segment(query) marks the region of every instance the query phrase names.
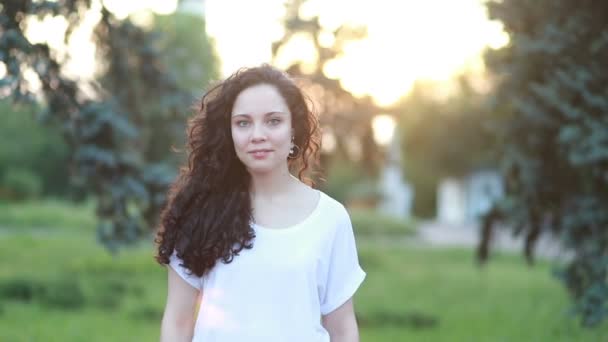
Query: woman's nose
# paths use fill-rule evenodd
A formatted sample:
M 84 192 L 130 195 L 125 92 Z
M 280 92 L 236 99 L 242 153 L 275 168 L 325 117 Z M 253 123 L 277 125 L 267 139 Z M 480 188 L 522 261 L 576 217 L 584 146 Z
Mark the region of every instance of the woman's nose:
M 262 124 L 254 124 L 253 126 L 252 139 L 250 139 L 254 142 L 265 141 L 267 138 L 265 130 Z

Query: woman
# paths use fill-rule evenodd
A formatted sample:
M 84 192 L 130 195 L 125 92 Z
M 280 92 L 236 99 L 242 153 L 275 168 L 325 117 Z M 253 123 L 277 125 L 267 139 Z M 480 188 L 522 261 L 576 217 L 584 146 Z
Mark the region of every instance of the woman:
M 161 215 L 161 226 L 157 235 L 157 262 L 168 265 L 168 292 L 161 330 L 161 341 L 281 341 L 359 341 L 352 297 L 366 276 L 359 264 L 350 218 L 342 205 L 324 193 L 305 184 L 304 174 L 313 163 L 320 145 L 318 124 L 298 86 L 284 73 L 268 65 L 242 69 L 214 87 L 204 95 L 198 112 L 189 123 L 189 159 L 169 193 L 169 199 Z

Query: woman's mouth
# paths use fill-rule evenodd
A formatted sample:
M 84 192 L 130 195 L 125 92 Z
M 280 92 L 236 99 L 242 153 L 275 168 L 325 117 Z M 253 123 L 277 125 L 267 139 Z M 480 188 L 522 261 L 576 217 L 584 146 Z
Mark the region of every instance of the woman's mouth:
M 273 150 L 255 150 L 248 152 L 256 159 L 263 159 L 267 157 L 272 151 Z

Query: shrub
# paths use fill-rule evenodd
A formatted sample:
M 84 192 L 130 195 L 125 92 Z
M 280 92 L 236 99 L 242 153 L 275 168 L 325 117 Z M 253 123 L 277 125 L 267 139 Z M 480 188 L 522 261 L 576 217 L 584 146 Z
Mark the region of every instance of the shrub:
M 54 308 L 69 309 L 74 309 L 83 307 L 85 304 L 85 297 L 81 288 L 76 280 L 71 278 L 62 278 L 53 280 L 46 284 L 43 292 L 41 293 L 40 300 L 43 305 Z
M 76 204 L 63 200 L 46 198 L 48 199 L 19 202 L 5 202 L 0 204 L 0 225 L 9 229 L 31 228 L 60 229 L 74 230 L 90 232 L 94 231 L 96 225 L 95 208 L 95 202 L 89 201 Z
M 21 278 L 2 280 L 0 287 L 0 298 L 3 300 L 14 300 L 26 302 L 36 301 L 45 306 L 53 308 L 70 309 L 79 308 L 85 305 L 85 297 L 77 281 L 73 279 L 65 278 L 60 278 L 43 281 L 33 279 Z
M 346 203 L 350 206 L 356 206 L 362 208 L 372 208 L 376 207 L 379 202 L 383 197 L 382 193 L 375 181 L 371 180 L 366 180 L 353 184 L 351 184 L 349 189 L 346 190 Z
M 18 279 L 5 280 L 0 283 L 0 297 L 3 301 L 8 300 L 13 300 L 29 302 L 38 294 L 42 292 L 43 286 L 39 283 L 33 280 L 24 278 L 16 278 Z
M 355 234 L 360 235 L 378 235 L 401 236 L 405 236 L 413 234 L 415 230 L 414 224 L 411 220 L 394 217 L 372 210 L 362 210 L 351 210 L 350 214 Z
M 4 172 L 4 174 L 0 183 L 0 196 L 15 200 L 21 200 L 38 197 L 42 192 L 42 183 L 38 176 L 28 169 L 10 168 Z
M 137 309 L 133 311 L 130 315 L 133 319 L 137 320 L 141 320 L 153 322 L 159 322 L 162 318 L 163 313 L 160 309 L 153 307 L 146 306 Z
M 347 202 L 351 190 L 354 184 L 360 183 L 365 178 L 361 170 L 354 163 L 337 158 L 331 161 L 331 163 L 327 171 L 327 179 L 323 186 L 323 191 L 341 203 Z

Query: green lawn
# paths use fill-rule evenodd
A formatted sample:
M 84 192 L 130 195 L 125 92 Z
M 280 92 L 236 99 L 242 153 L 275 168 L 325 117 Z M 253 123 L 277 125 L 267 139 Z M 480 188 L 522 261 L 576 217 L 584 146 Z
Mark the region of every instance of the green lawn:
M 29 205 L 17 211 L 0 208 L 0 341 L 158 341 L 160 320 L 166 293 L 166 271 L 154 263 L 152 241 L 147 241 L 114 257 L 108 254 L 95 240 L 92 204 L 78 209 L 63 208 L 61 203 L 46 202 Z M 356 296 L 355 303 L 362 341 L 608 341 L 608 322 L 593 331 L 579 328 L 576 320 L 566 314 L 569 302 L 561 284 L 551 276 L 550 264 L 541 263 L 533 268 L 527 267 L 520 256 L 498 255 L 483 270 L 475 266 L 472 251 L 457 249 L 431 249 L 402 245 L 392 238 L 377 240 L 365 234 L 358 236 L 359 253 L 362 265 L 369 275 Z M 45 222 L 52 228 L 43 229 Z
M 548 266 L 544 264 L 529 270 L 518 257 L 502 256 L 495 258 L 488 268 L 481 270 L 473 267 L 472 252 L 461 250 L 434 250 L 406 247 L 387 247 L 382 244 L 360 240 L 360 261 L 369 275 L 355 298 L 362 341 L 602 341 L 608 339 L 608 325 L 589 331 L 579 328 L 574 320 L 564 314 L 568 302 L 560 284 L 551 278 Z M 0 341 L 158 341 L 159 322 L 165 298 L 165 271 L 154 263 L 151 256 L 151 244 L 147 243 L 112 258 L 94 242 L 92 234 L 74 234 L 70 236 L 50 237 L 15 235 L 0 237 L 0 296 Z
M 65 201 L 53 199 L 46 199 L 42 200 L 23 202 L 0 202 L 0 228 L 13 231 L 20 230 L 38 230 L 42 228 L 46 231 L 59 231 L 63 232 L 72 230 L 82 232 L 83 230 L 92 231 L 96 228 L 96 222 L 93 201 L 88 201 L 77 206 L 73 204 L 67 204 Z
M 357 298 L 356 308 L 361 320 L 362 341 L 608 341 L 608 322 L 594 330 L 586 330 L 579 327 L 576 320 L 567 315 L 569 302 L 564 289 L 551 275 L 550 266 L 545 263 L 529 268 L 518 255 L 496 255 L 488 266 L 482 269 L 474 265 L 474 252 L 460 249 L 434 250 L 419 248 L 381 248 L 377 245 L 363 242 L 360 247 L 363 267 L 368 271 L 368 277 Z

